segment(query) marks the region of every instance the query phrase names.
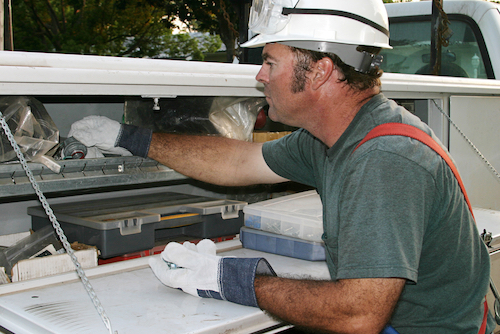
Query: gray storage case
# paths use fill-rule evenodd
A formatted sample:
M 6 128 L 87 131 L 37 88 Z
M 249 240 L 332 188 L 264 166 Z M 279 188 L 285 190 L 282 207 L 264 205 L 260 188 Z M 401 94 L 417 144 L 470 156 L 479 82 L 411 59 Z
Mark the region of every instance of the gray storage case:
M 197 238 L 213 238 L 237 234 L 244 222 L 242 209 L 248 203 L 239 201 L 220 199 L 175 193 L 158 193 L 160 194 L 143 195 L 52 205 L 53 210 L 70 243 L 76 241 L 86 244 L 95 246 L 99 249 L 101 259 L 153 248 L 156 240 L 178 236 L 187 236 Z M 34 231 L 51 224 L 42 206 L 28 208 L 28 214 L 32 216 L 32 227 Z

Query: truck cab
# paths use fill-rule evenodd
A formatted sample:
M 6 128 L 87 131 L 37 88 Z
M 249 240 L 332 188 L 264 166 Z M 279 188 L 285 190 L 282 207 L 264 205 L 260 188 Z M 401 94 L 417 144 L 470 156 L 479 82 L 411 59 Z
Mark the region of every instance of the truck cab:
M 500 4 L 481 0 L 460 1 L 450 0 L 443 0 L 443 26 L 450 30 L 444 31 L 444 38 L 441 42 L 441 71 L 440 75 L 444 76 L 491 79 L 500 79 L 500 59 L 494 56 L 500 54 L 500 44 L 498 40 L 498 33 L 500 29 Z M 394 48 L 390 50 L 384 50 L 381 54 L 385 57 L 381 68 L 387 73 L 424 74 L 432 74 L 432 68 L 430 64 L 431 54 L 432 14 L 432 1 L 420 1 L 418 2 L 396 3 L 386 4 L 390 25 L 390 45 Z

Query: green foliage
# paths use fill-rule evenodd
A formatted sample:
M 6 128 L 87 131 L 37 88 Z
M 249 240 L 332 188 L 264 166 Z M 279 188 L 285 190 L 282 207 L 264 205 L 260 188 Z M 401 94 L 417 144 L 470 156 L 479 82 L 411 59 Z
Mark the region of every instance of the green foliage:
M 21 0 L 13 2 L 13 16 L 14 46 L 16 50 L 86 54 L 143 57 L 161 57 L 186 58 L 203 60 L 203 52 L 210 52 L 221 47 L 221 39 L 212 35 L 205 35 L 197 37 L 192 37 L 188 34 L 172 35 L 172 23 L 175 13 L 167 12 L 163 1 L 157 0 Z
M 232 3 L 238 2 L 233 0 L 185 0 L 181 1 L 175 0 L 149 0 L 162 2 L 165 13 L 169 13 L 177 17 L 191 29 L 195 31 L 206 32 L 219 35 L 227 50 L 227 61 L 231 62 L 236 47 L 235 42 L 238 36 L 238 14 L 236 8 Z M 243 2 L 243 0 L 238 1 Z
M 147 50 L 143 51 L 138 49 L 137 52 L 132 52 L 130 56 L 137 57 L 141 57 L 145 55 L 151 58 L 165 58 L 187 60 L 204 60 L 204 53 L 213 53 L 220 49 L 222 42 L 218 35 L 202 34 L 200 33 L 191 35 L 186 33 L 178 34 L 173 34 L 170 32 L 160 37 L 160 41 L 157 45 L 153 45 Z

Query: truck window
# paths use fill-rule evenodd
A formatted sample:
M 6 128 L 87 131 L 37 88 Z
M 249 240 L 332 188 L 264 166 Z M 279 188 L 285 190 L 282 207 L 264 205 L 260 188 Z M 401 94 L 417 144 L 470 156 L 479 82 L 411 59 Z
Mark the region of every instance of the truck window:
M 381 68 L 386 72 L 412 74 L 431 74 L 433 70 L 430 64 L 431 46 L 431 17 L 426 20 L 411 20 L 411 18 L 403 18 L 407 21 L 402 21 L 402 17 L 390 21 L 390 43 L 393 48 L 392 50 L 383 50 L 382 54 L 384 58 Z M 453 32 L 447 47 L 442 46 L 441 63 L 441 75 L 445 76 L 479 78 L 488 78 L 489 56 L 480 50 L 485 50 L 482 38 L 474 27 L 472 22 L 449 17 L 450 21 L 449 27 Z

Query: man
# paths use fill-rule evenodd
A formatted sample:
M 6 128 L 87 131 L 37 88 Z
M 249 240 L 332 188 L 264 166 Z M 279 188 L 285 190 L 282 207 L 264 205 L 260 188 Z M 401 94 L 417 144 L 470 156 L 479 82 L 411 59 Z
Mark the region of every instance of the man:
M 263 65 L 256 79 L 264 85 L 271 119 L 302 128 L 283 139 L 263 144 L 244 142 L 215 137 L 197 137 L 157 133 L 99 118 L 84 120 L 73 126 L 72 135 L 89 146 L 96 145 L 106 149 L 118 146 L 126 148 L 136 155 L 147 156 L 190 177 L 219 185 L 236 186 L 292 180 L 316 187 L 324 205 L 324 238 L 331 281 L 297 280 L 275 277 L 271 267 L 262 259 L 217 258 L 212 244 L 202 242 L 198 246 L 170 243 L 162 255 L 163 259 L 183 268 L 170 270 L 171 264 L 155 259 L 150 264 L 158 278 L 167 285 L 197 296 L 219 298 L 246 305 L 257 306 L 292 324 L 320 332 L 343 333 L 380 333 L 389 322 L 400 334 L 427 333 L 479 333 L 482 325 L 487 327 L 480 333 L 492 333 L 494 325 L 490 316 L 486 324 L 484 302 L 489 280 L 489 259 L 457 181 L 448 166 L 433 150 L 416 140 L 399 136 L 387 136 L 374 139 L 353 150 L 369 131 L 379 124 L 396 122 L 410 124 L 432 135 L 432 131 L 417 118 L 380 94 L 380 85 L 377 52 L 388 46 L 387 16 L 380 0 L 336 1 L 299 0 L 293 8 L 283 7 L 281 17 L 252 11 L 252 30 L 259 32 L 259 16 L 271 15 L 259 35 L 247 43 L 249 47 L 263 45 Z M 328 37 L 322 29 L 331 29 Z

